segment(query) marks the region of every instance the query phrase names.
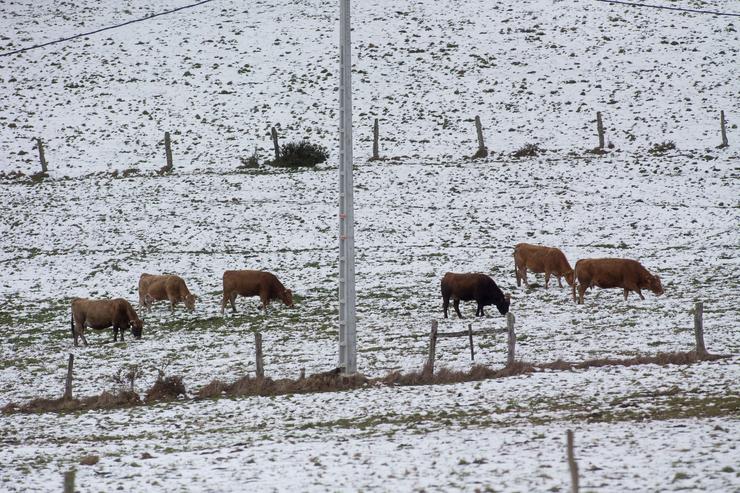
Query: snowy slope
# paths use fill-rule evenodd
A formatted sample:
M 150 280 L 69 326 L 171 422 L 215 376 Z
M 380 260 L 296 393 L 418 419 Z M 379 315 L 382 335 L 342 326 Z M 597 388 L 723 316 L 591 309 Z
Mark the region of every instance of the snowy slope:
M 358 161 L 369 157 L 372 117 L 381 119 L 382 154 L 438 161 L 471 154 L 475 150 L 473 116 L 481 116 L 490 150 L 508 153 L 530 142 L 551 149 L 581 152 L 595 145 L 595 111 L 603 111 L 608 141 L 623 150 L 644 149 L 658 142 L 673 140 L 684 150 L 719 144 L 719 110 L 725 110 L 731 125 L 731 138 L 737 139 L 739 43 L 736 18 L 630 8 L 602 3 L 543 0 L 504 3 L 440 1 L 355 2 L 353 9 L 354 110 Z M 243 2 L 220 0 L 191 9 L 66 43 L 0 59 L 3 94 L 0 104 L 0 169 L 37 170 L 32 138 L 41 137 L 46 144 L 48 160 L 55 175 L 74 175 L 102 169 L 158 169 L 163 163 L 163 131 L 173 131 L 176 166 L 186 169 L 232 169 L 257 146 L 263 157 L 269 155 L 269 126 L 278 124 L 284 140 L 308 139 L 324 144 L 337 156 L 338 8 L 335 1 Z M 54 6 L 49 2 L 9 2 L 2 11 L 3 51 L 75 34 L 189 3 L 181 2 L 78 2 Z M 732 2 L 671 2 L 671 5 L 731 10 Z
M 315 491 L 400 490 L 453 491 L 568 491 L 569 478 L 564 459 L 565 429 L 574 428 L 583 488 L 588 491 L 735 491 L 740 486 L 735 449 L 740 372 L 740 199 L 738 139 L 738 37 L 735 19 L 566 1 L 458 2 L 357 2 L 353 5 L 356 233 L 359 370 L 370 376 L 420 369 L 426 355 L 430 321 L 437 318 L 443 331 L 504 327 L 494 308 L 483 319 L 472 318 L 473 304 L 462 303 L 465 319 L 442 319 L 439 280 L 445 271 L 487 271 L 513 298 L 519 358 L 529 361 L 580 360 L 690 350 L 694 343 L 690 310 L 696 300 L 705 301 L 705 337 L 709 351 L 736 355 L 725 361 L 677 367 L 644 366 L 555 372 L 450 386 L 362 389 L 348 393 L 180 402 L 126 410 L 63 415 L 0 416 L 0 491 L 44 491 L 61 482 L 63 472 L 77 467 L 79 490 Z M 334 368 L 337 356 L 337 2 L 216 2 L 95 36 L 0 59 L 0 172 L 39 170 L 32 138 L 44 139 L 51 178 L 40 184 L 0 179 L 0 405 L 61 394 L 68 352 L 76 353 L 75 394 L 85 397 L 112 388 L 116 371 L 140 364 L 139 393 L 148 389 L 160 369 L 182 376 L 191 395 L 214 378 L 229 380 L 254 371 L 254 330 L 262 331 L 267 375 L 285 378 Z M 612 256 L 638 259 L 664 281 L 665 295 L 623 300 L 620 290 L 591 290 L 584 305 L 574 305 L 569 288 L 540 287 L 517 288 L 513 275 L 512 246 L 521 240 L 560 247 L 573 265 L 579 258 Z M 69 333 L 69 300 L 73 297 L 124 297 L 134 302 L 140 272 L 178 272 L 200 298 L 193 314 L 159 305 L 145 317 L 144 339 L 112 345 L 109 332 L 90 334 L 90 347 L 73 349 Z M 11 1 L 0 7 L 0 53 L 189 3 L 184 1 L 43 3 Z M 263 318 L 254 299 L 238 299 L 239 313 L 220 317 L 221 272 L 235 267 L 272 270 L 297 295 L 295 310 L 275 303 Z M 275 123 L 285 141 L 305 138 L 327 146 L 332 158 L 314 170 L 292 171 L 269 168 L 235 172 L 241 160 L 258 148 L 262 159 L 270 156 L 269 127 Z M 471 367 L 466 339 L 443 339 L 438 343 L 438 364 L 457 369 Z M 476 362 L 498 367 L 506 363 L 506 340 L 495 335 L 475 338 Z M 464 159 L 476 150 L 473 116 L 481 116 L 491 157 L 475 162 Z M 606 156 L 594 156 L 596 111 L 602 111 L 612 148 Z M 172 131 L 176 173 L 161 178 L 152 172 L 164 165 L 163 135 Z M 397 159 L 368 163 L 373 117 L 381 119 L 381 155 Z M 529 142 L 549 150 L 537 158 L 515 159 L 509 154 Z M 734 2 L 677 1 L 672 6 L 730 10 Z M 730 148 L 718 150 L 720 108 L 727 113 Z M 653 144 L 673 140 L 677 149 L 659 157 L 646 152 Z M 87 469 L 77 463 L 85 454 L 100 454 L 100 463 Z

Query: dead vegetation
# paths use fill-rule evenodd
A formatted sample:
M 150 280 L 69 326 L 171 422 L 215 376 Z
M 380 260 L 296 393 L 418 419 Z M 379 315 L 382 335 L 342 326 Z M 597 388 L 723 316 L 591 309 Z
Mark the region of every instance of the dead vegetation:
M 626 359 L 619 359 L 605 358 L 593 359 L 575 363 L 559 360 L 549 363 L 536 365 L 536 368 L 547 370 L 567 370 L 596 368 L 606 366 L 622 366 L 627 367 L 639 365 L 654 364 L 662 366 L 671 365 L 686 365 L 696 363 L 700 361 L 712 361 L 729 357 L 725 355 L 705 354 L 702 355 L 693 350 L 688 352 L 659 353 L 654 356 L 642 356 Z
M 186 396 L 186 390 L 181 376 L 170 376 L 168 377 L 160 377 L 147 392 L 144 399 L 146 403 L 163 401 L 164 402 L 175 400 L 181 395 Z
M 165 378 L 159 378 L 147 392 L 143 401 L 137 392 L 129 388 L 122 387 L 115 390 L 102 392 L 101 394 L 80 399 L 65 399 L 64 397 L 53 399 L 40 398 L 34 399 L 24 404 L 9 403 L 0 410 L 3 414 L 24 413 L 63 412 L 114 409 L 131 407 L 158 402 L 167 402 L 175 399 L 180 395 L 185 395 L 186 391 L 180 376 L 172 376 Z
M 222 396 L 252 396 L 257 395 L 266 396 L 301 393 L 320 392 L 330 392 L 354 389 L 368 385 L 372 381 L 361 374 L 357 374 L 350 376 L 343 376 L 338 368 L 330 371 L 314 374 L 304 378 L 292 379 L 283 379 L 259 378 L 248 376 L 243 377 L 230 384 L 215 379 L 197 392 L 197 398 L 209 398 Z
M 541 148 L 536 144 L 532 144 L 530 143 L 513 152 L 512 156 L 517 158 L 526 157 L 535 157 L 547 151 Z
M 662 365 L 688 365 L 703 361 L 713 361 L 730 357 L 726 355 L 699 354 L 695 351 L 684 352 L 660 353 L 654 356 L 641 356 L 624 359 L 602 358 L 577 362 L 557 361 L 541 364 L 518 361 L 497 370 L 481 365 L 474 365 L 467 371 L 458 371 L 442 368 L 432 374 L 423 370 L 406 373 L 394 371 L 383 377 L 371 379 L 359 373 L 351 376 L 343 376 L 339 368 L 296 379 L 283 379 L 259 378 L 247 375 L 229 383 L 216 379 L 199 389 L 194 398 L 199 399 L 224 397 L 271 396 L 291 394 L 344 391 L 370 386 L 401 386 L 442 385 L 509 377 L 541 371 L 568 371 L 609 366 L 631 366 L 651 364 Z M 105 409 L 114 409 L 175 400 L 180 396 L 186 396 L 186 390 L 181 376 L 164 377 L 160 372 L 159 378 L 146 393 L 143 401 L 134 390 L 125 388 L 82 399 L 36 399 L 21 405 L 10 403 L 1 409 L 3 414 L 77 411 Z

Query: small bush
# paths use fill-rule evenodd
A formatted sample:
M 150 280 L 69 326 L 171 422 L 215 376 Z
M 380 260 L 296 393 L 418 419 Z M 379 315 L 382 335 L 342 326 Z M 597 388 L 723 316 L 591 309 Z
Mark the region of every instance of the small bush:
M 252 154 L 252 155 L 246 158 L 240 156 L 241 165 L 236 168 L 241 169 L 253 169 L 259 167 L 259 155 L 258 150 L 256 146 Z
M 148 403 L 156 401 L 168 401 L 175 400 L 180 395 L 186 395 L 186 390 L 184 385 L 180 376 L 174 376 L 164 377 L 160 376 L 151 388 L 147 392 L 144 400 Z
M 288 143 L 281 146 L 279 158 L 268 163 L 274 166 L 281 167 L 312 167 L 326 161 L 329 156 L 328 152 L 325 147 L 305 141 Z
M 545 151 L 535 144 L 527 144 L 512 154 L 513 156 L 518 158 L 523 157 L 535 157 L 545 152 Z
M 653 155 L 661 155 L 671 150 L 675 150 L 676 148 L 674 141 L 666 141 L 661 143 L 655 144 L 647 151 Z

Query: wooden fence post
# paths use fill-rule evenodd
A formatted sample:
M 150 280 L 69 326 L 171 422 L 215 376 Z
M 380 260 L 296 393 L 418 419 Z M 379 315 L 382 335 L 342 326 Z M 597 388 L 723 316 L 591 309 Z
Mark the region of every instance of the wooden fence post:
M 428 358 L 423 370 L 422 374 L 429 377 L 433 376 L 434 372 L 434 366 L 436 354 L 436 346 L 437 336 L 438 322 L 435 320 L 433 320 L 431 326 L 429 346 Z
M 478 148 L 477 152 L 473 155 L 472 159 L 484 158 L 488 156 L 488 151 L 486 147 L 485 147 L 480 117 L 476 115 L 475 117 L 475 121 L 478 143 Z
M 696 352 L 698 357 L 705 356 L 707 352 L 704 341 L 703 330 L 703 302 L 696 302 L 693 310 L 694 316 L 694 328 L 696 343 Z
M 721 132 L 722 144 L 718 147 L 720 148 L 724 148 L 728 147 L 728 142 L 726 132 L 725 119 L 724 112 L 722 109 L 720 113 Z
M 72 386 L 73 370 L 74 354 L 69 353 L 68 365 L 67 376 L 66 378 L 64 396 L 63 395 L 64 400 L 72 400 Z
M 276 128 L 273 126 L 271 129 L 271 135 L 273 143 L 275 156 L 275 157 L 276 162 L 279 158 L 279 149 L 278 136 Z
M 579 484 L 578 467 L 574 457 L 573 444 L 574 439 L 572 430 L 567 430 L 567 459 L 570 471 L 571 479 L 571 493 L 578 493 L 579 489 Z
M 515 318 L 512 312 L 509 311 L 506 316 L 507 323 L 508 339 L 508 351 L 507 366 L 512 365 L 515 361 L 515 351 L 516 337 L 514 329 L 514 324 Z
M 256 359 L 256 375 L 258 379 L 263 379 L 264 377 L 263 352 L 262 351 L 262 337 L 260 332 L 255 332 Z
M 74 493 L 74 487 L 76 472 L 74 468 L 64 473 L 64 493 Z
M 169 132 L 165 132 L 165 138 L 164 138 L 166 157 L 166 165 L 162 171 L 165 172 L 171 172 L 173 168 L 173 159 L 171 147 L 171 140 Z
M 373 155 L 371 160 L 379 160 L 379 124 L 377 118 L 374 119 L 373 134 Z
M 601 111 L 597 112 L 597 129 L 599 141 L 599 145 L 598 147 L 599 149 L 603 149 L 605 145 L 604 132 L 603 124 L 602 120 L 602 116 Z
M 36 138 L 39 156 L 41 167 L 41 172 L 45 174 L 48 170 L 47 165 L 48 164 L 45 158 L 45 156 L 42 142 L 41 138 Z
M 474 352 L 473 339 L 472 324 L 468 324 L 468 333 L 470 346 L 471 360 L 472 361 L 474 361 Z

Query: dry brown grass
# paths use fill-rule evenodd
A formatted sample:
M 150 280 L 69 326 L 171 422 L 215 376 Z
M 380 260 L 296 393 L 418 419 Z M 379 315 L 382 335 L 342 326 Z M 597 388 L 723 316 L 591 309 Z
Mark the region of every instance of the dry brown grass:
M 195 393 L 198 399 L 226 396 L 269 396 L 300 393 L 331 392 L 355 389 L 372 385 L 399 386 L 438 385 L 503 378 L 546 370 L 566 371 L 607 366 L 630 366 L 650 364 L 665 365 L 687 365 L 702 361 L 712 361 L 729 357 L 728 355 L 700 354 L 689 352 L 659 353 L 654 356 L 642 356 L 625 359 L 593 359 L 580 362 L 568 362 L 561 360 L 543 364 L 535 364 L 519 361 L 500 369 L 494 369 L 481 365 L 474 365 L 469 371 L 456 371 L 441 367 L 434 375 L 424 371 L 403 372 L 395 371 L 383 377 L 370 379 L 360 374 L 344 377 L 338 369 L 295 379 L 276 379 L 246 376 L 230 383 L 215 379 Z M 82 399 L 36 399 L 21 405 L 10 403 L 1 410 L 3 414 L 76 411 L 83 410 L 125 408 L 160 401 L 170 401 L 186 394 L 185 387 L 179 375 L 159 379 L 146 393 L 144 401 L 134 391 L 121 389 Z
M 528 373 L 534 371 L 533 365 L 522 362 L 516 362 L 513 364 L 497 370 L 481 365 L 474 365 L 469 371 L 456 371 L 445 368 L 441 368 L 431 376 L 423 371 L 406 373 L 395 371 L 383 377 L 373 381 L 386 385 L 407 386 L 426 385 L 449 384 L 490 379 L 501 378 Z
M 139 394 L 129 389 L 122 388 L 111 391 L 105 391 L 100 394 L 80 399 L 69 399 L 59 398 L 55 399 L 37 398 L 23 404 L 9 403 L 1 409 L 2 414 L 23 413 L 62 412 L 126 408 L 159 401 L 167 401 L 175 399 L 179 394 L 185 394 L 185 388 L 181 377 L 177 376 L 158 380 L 146 393 L 145 402 L 140 398 Z
M 129 390 L 122 389 L 115 391 L 105 391 L 99 395 L 89 397 L 82 399 L 71 399 L 67 400 L 63 398 L 53 399 L 38 398 L 21 405 L 10 403 L 1 409 L 4 414 L 17 413 L 29 413 L 54 412 L 74 411 L 98 409 L 111 409 L 135 406 L 141 404 L 141 399 L 137 393 Z
M 604 358 L 587 360 L 582 362 L 567 362 L 562 360 L 558 360 L 554 362 L 534 365 L 537 369 L 556 370 L 563 371 L 577 369 L 586 369 L 594 367 L 613 366 L 622 366 L 626 367 L 638 365 L 654 364 L 662 366 L 671 365 L 686 365 L 695 363 L 701 361 L 712 361 L 729 357 L 725 355 L 705 354 L 702 355 L 693 350 L 688 352 L 659 353 L 654 356 L 641 356 L 624 359 Z
M 368 385 L 371 381 L 360 374 L 349 376 L 342 376 L 339 369 L 328 371 L 295 380 L 291 379 L 283 379 L 259 378 L 248 376 L 243 377 L 229 384 L 219 380 L 214 380 L 198 391 L 197 397 L 202 398 L 217 397 L 221 395 L 234 396 L 246 396 L 255 395 L 266 396 L 301 393 L 318 392 L 330 392 L 354 389 Z
M 168 402 L 177 399 L 179 395 L 186 396 L 186 390 L 181 376 L 169 376 L 171 377 L 159 378 L 147 392 L 144 399 L 147 403 L 159 401 Z

